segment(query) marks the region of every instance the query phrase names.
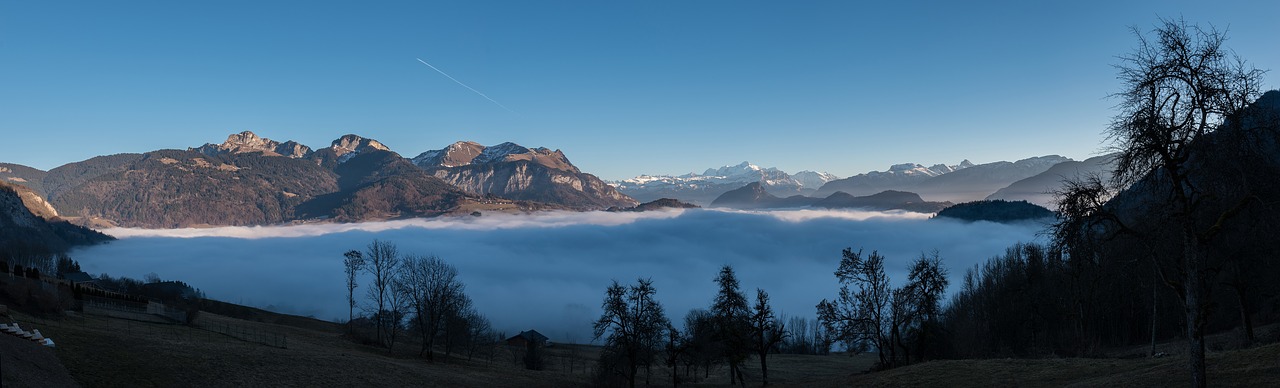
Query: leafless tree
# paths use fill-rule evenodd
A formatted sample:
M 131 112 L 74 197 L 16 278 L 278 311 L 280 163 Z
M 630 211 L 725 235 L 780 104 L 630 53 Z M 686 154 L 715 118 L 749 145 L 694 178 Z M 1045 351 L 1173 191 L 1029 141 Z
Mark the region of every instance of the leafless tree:
M 400 280 L 407 295 L 406 299 L 414 315 L 413 319 L 422 337 L 422 345 L 419 356 L 426 354 L 427 360 L 434 360 L 434 342 L 444 330 L 451 312 L 458 307 L 464 286 L 458 281 L 456 268 L 436 256 L 412 256 L 407 257 L 400 272 Z
M 354 291 L 358 286 L 357 277 L 362 270 L 364 265 L 363 253 L 354 249 L 344 253 L 344 269 L 346 277 L 346 286 L 348 290 L 349 316 L 347 328 L 351 329 L 350 323 L 354 318 L 354 309 L 357 305 L 357 301 L 354 297 Z
M 620 372 L 630 387 L 634 387 L 639 367 L 650 364 L 658 352 L 658 348 L 663 342 L 665 331 L 670 325 L 661 305 L 655 298 L 656 290 L 649 279 L 639 279 L 635 286 L 623 286 L 615 281 L 606 291 L 606 296 L 602 305 L 604 312 L 594 325 L 594 339 L 606 338 L 605 349 L 601 367 L 603 374 L 620 367 Z
M 769 385 L 768 377 L 767 356 L 772 351 L 784 340 L 787 334 L 783 323 L 775 316 L 769 303 L 769 295 L 762 289 L 757 289 L 757 296 L 750 320 L 753 340 L 753 347 L 760 361 L 763 385 Z
M 389 328 L 390 320 L 387 312 L 389 307 L 388 302 L 394 290 L 393 285 L 397 270 L 400 264 L 400 258 L 398 248 L 393 244 L 386 241 L 375 240 L 367 246 L 365 256 L 365 271 L 372 276 L 371 286 L 367 291 L 367 296 L 375 303 L 371 307 L 375 318 L 376 338 L 379 343 L 384 343 L 383 333 Z
M 1207 247 L 1223 226 L 1254 200 L 1248 196 L 1225 208 L 1207 206 L 1206 200 L 1216 197 L 1212 186 L 1200 186 L 1194 177 L 1205 149 L 1200 140 L 1223 125 L 1227 119 L 1245 110 L 1259 96 L 1262 71 L 1253 68 L 1224 47 L 1225 34 L 1215 29 L 1204 29 L 1181 20 L 1162 20 L 1149 36 L 1134 28 L 1139 44 L 1133 52 L 1120 58 L 1122 62 L 1117 68 L 1124 89 L 1114 94 L 1120 101 L 1117 114 L 1107 132 L 1119 154 L 1109 188 L 1096 180 L 1068 186 L 1059 201 L 1063 216 L 1056 229 L 1059 237 L 1091 232 L 1092 220 L 1112 217 L 1102 209 L 1109 193 L 1138 185 L 1146 186 L 1157 200 L 1166 223 L 1175 229 L 1173 246 L 1178 249 L 1166 263 L 1155 262 L 1160 276 L 1180 297 L 1183 303 L 1189 351 L 1188 365 L 1194 386 L 1206 387 L 1204 330 L 1210 306 L 1211 284 L 1222 264 L 1213 260 Z
M 888 352 L 893 345 L 888 330 L 892 295 L 892 291 L 884 267 L 884 257 L 874 251 L 864 259 L 861 249 L 856 252 L 846 248 L 842 253 L 842 258 L 835 275 L 842 285 L 838 297 L 833 301 L 823 300 L 818 305 L 818 319 L 829 332 L 833 333 L 834 337 L 854 346 L 869 343 L 877 348 L 881 367 L 887 367 L 893 364 Z M 857 289 L 850 289 L 851 285 Z

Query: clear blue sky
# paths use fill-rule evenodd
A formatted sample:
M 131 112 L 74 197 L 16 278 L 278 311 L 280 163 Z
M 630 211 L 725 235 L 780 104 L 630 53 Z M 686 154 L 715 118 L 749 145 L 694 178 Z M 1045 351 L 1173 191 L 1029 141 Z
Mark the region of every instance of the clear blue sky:
M 744 161 L 791 170 L 824 170 L 846 176 L 902 162 L 955 163 L 966 158 L 978 163 L 1053 154 L 1081 159 L 1098 153 L 1114 102 L 1105 97 L 1118 88 L 1112 63 L 1136 44 L 1129 26 L 1148 30 L 1163 16 L 1230 29 L 1229 46 L 1261 69 L 1280 69 L 1280 2 L 1081 1 L 935 2 L 580 1 L 336 2 L 306 1 L 89 1 L 81 2 L 0 0 L 0 160 L 45 169 L 102 154 L 197 146 L 246 129 L 276 140 L 294 140 L 319 148 L 346 132 L 378 139 L 408 157 L 464 139 L 491 145 L 505 141 L 562 149 L 577 166 L 610 180 L 646 173 L 676 174 Z M 509 112 L 414 60 L 420 57 L 517 113 Z M 1265 85 L 1275 89 L 1279 75 L 1271 73 Z

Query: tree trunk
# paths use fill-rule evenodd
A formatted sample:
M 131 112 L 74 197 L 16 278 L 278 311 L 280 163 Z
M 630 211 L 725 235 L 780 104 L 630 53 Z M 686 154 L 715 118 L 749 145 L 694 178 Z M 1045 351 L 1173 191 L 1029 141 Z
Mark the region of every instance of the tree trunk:
M 1246 294 L 1246 288 L 1242 285 L 1238 285 L 1235 288 L 1240 306 L 1240 312 L 1244 331 L 1243 346 L 1246 347 L 1252 346 L 1254 339 L 1254 330 Z
M 635 388 L 635 383 L 636 377 L 638 373 L 638 365 L 634 364 L 634 359 L 631 359 L 629 367 L 628 384 L 629 388 Z
M 768 380 L 767 365 L 766 361 L 767 351 L 762 351 L 760 354 L 760 359 L 762 378 L 762 384 L 767 385 L 769 384 Z
M 1158 273 L 1155 272 L 1159 270 L 1153 262 L 1152 299 L 1151 326 L 1150 340 L 1151 338 L 1151 347 L 1149 356 L 1155 357 L 1156 352 L 1157 330 L 1158 297 L 1157 290 Z
M 1203 327 L 1203 279 L 1202 264 L 1195 248 L 1195 236 L 1188 227 L 1184 234 L 1184 266 L 1186 274 L 1184 293 L 1185 310 L 1188 334 L 1188 364 L 1191 374 L 1193 387 L 1203 388 L 1207 386 L 1207 381 L 1205 359 L 1205 343 Z
M 737 366 L 736 362 L 728 361 L 728 384 L 732 385 L 737 383 Z

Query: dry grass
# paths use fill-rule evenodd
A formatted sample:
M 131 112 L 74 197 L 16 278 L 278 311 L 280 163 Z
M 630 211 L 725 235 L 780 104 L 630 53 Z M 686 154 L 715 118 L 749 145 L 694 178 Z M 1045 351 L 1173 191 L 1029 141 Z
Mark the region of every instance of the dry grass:
M 590 384 L 600 350 L 599 346 L 556 344 L 546 349 L 546 370 L 529 372 L 521 367 L 521 350 L 500 347 L 492 358 L 481 356 L 471 360 L 456 356 L 447 362 L 430 363 L 416 356 L 420 343 L 403 337 L 393 355 L 379 348 L 359 344 L 341 335 L 341 326 L 320 321 L 278 319 L 264 314 L 250 321 L 203 312 L 199 319 L 205 325 L 228 324 L 287 336 L 287 348 L 274 348 L 191 327 L 76 314 L 54 320 L 14 313 L 13 318 L 25 326 L 36 327 L 59 343 L 55 352 L 75 380 L 84 386 L 435 386 L 521 386 L 584 386 Z M 1110 359 L 1002 359 L 933 361 L 877 373 L 862 373 L 874 363 L 875 355 L 770 355 L 770 382 L 778 386 L 1091 386 L 1174 386 L 1187 384 L 1183 357 Z M 1209 380 L 1216 386 L 1274 386 L 1280 379 L 1280 343 L 1235 351 L 1209 353 Z M 727 366 L 713 367 L 708 378 L 685 379 L 685 386 L 728 386 Z M 670 386 L 671 370 L 655 365 L 647 379 L 654 386 Z M 759 361 L 751 358 L 743 369 L 749 386 L 760 386 Z M 638 384 L 643 384 L 647 377 L 642 369 Z
M 1012 387 L 1061 386 L 1158 387 L 1187 385 L 1190 381 L 1185 358 L 1173 356 L 1160 358 L 1116 359 L 1006 359 L 934 361 L 876 373 L 860 375 L 827 382 L 823 386 L 884 386 L 951 387 L 1007 386 Z M 1255 348 L 1224 352 L 1211 352 L 1207 359 L 1209 380 L 1215 386 L 1273 386 L 1280 383 L 1280 343 Z
M 56 321 L 15 314 L 15 320 L 38 327 L 58 343 L 57 354 L 76 381 L 86 386 L 166 387 L 171 386 L 518 386 L 560 386 L 583 385 L 583 380 L 545 371 L 527 371 L 508 362 L 454 359 L 447 363 L 430 363 L 416 357 L 416 347 L 398 346 L 396 354 L 388 355 L 382 350 L 353 343 L 334 331 L 320 331 L 239 320 L 207 314 L 200 319 L 230 320 L 243 325 L 259 325 L 261 329 L 288 334 L 288 349 L 273 348 L 186 326 L 158 324 L 95 316 L 73 316 Z

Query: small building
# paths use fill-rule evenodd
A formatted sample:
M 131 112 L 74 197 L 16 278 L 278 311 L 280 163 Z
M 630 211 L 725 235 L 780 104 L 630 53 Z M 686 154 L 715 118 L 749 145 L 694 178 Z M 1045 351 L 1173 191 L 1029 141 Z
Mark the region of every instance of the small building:
M 546 346 L 549 338 L 536 331 L 531 329 L 520 333 L 507 339 L 506 342 L 508 346 L 512 346 L 527 347 L 529 343 L 533 343 L 536 346 Z
M 82 271 L 77 271 L 75 272 L 69 272 L 62 275 L 63 279 L 67 281 L 73 285 L 86 285 L 94 283 L 95 279 L 90 275 Z

